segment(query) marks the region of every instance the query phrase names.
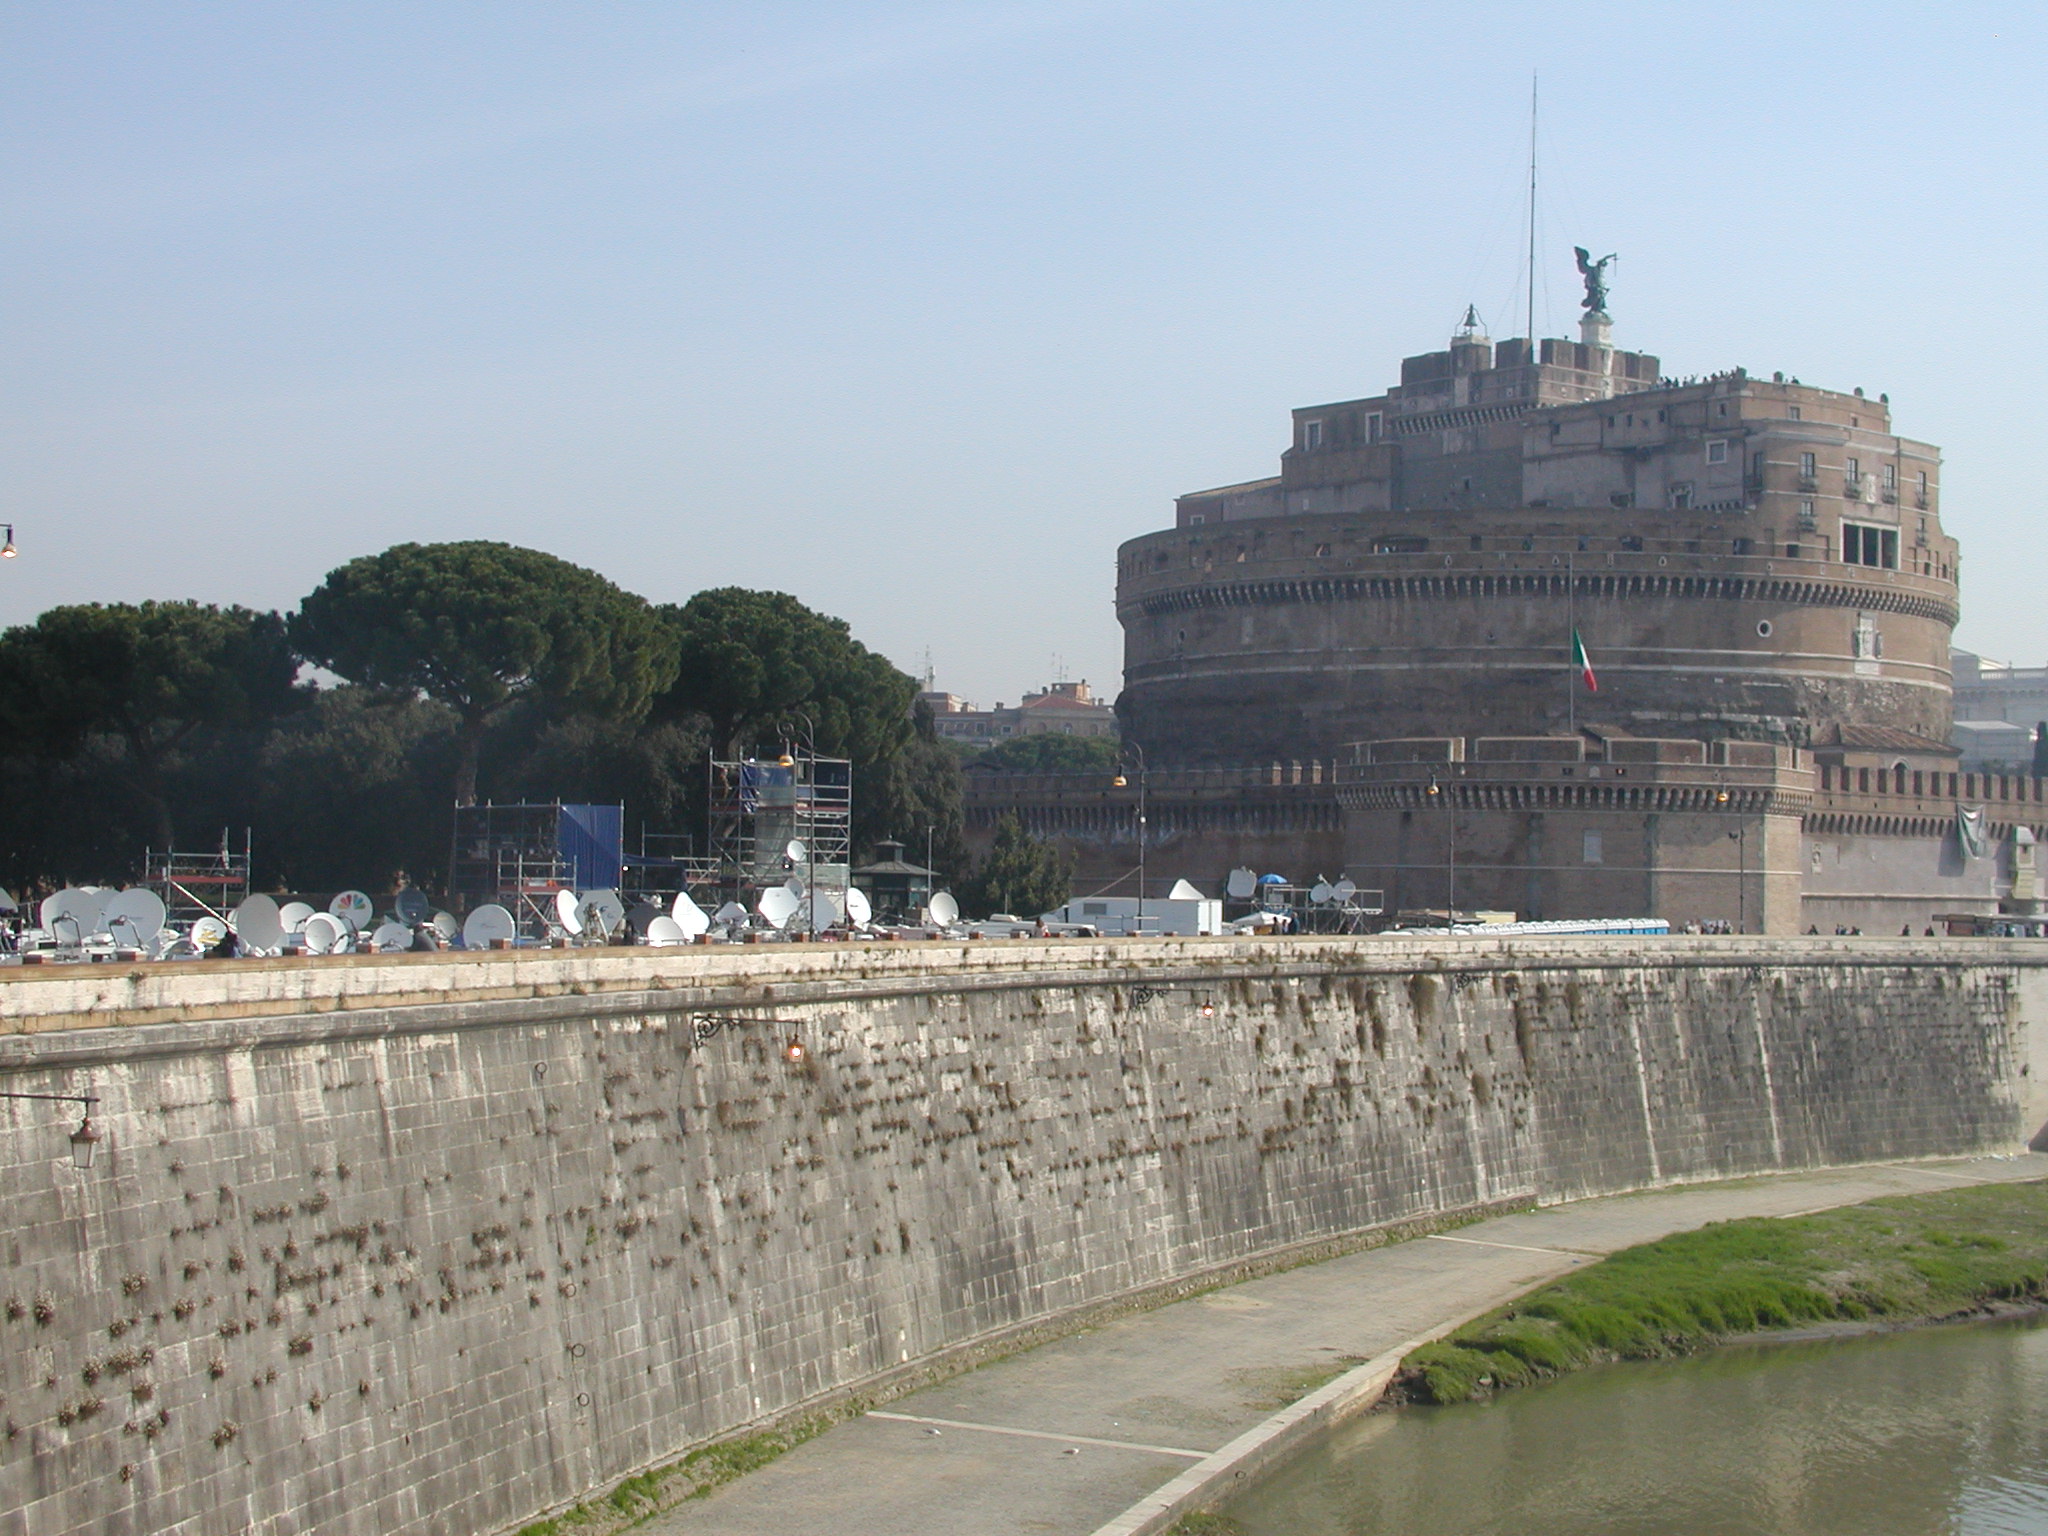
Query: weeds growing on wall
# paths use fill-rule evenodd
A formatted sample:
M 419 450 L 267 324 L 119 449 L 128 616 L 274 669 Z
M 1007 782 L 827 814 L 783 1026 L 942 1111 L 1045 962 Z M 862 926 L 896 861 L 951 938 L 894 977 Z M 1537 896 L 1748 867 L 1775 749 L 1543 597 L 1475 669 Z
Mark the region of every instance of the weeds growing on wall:
M 1392 1393 L 1401 1400 L 1438 1403 L 1461 1402 L 1605 1361 L 1683 1355 L 1739 1335 L 1829 1321 L 1906 1322 L 1956 1316 L 2000 1303 L 2048 1301 L 2048 1183 L 1985 1186 L 1898 1197 L 1803 1217 L 1747 1219 L 1718 1224 L 1617 1253 L 1599 1264 L 1489 1314 L 1407 1357 Z

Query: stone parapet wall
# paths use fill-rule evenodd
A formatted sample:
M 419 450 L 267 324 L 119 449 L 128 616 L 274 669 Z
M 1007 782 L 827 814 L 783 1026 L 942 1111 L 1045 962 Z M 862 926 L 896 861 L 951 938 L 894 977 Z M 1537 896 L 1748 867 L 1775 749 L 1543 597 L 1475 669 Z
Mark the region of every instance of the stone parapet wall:
M 2048 1113 L 2032 1086 L 2048 1069 L 2048 947 L 1996 942 L 1297 940 L 758 947 L 77 970 L 0 981 L 0 1062 L 9 1092 L 95 1092 L 105 1137 L 93 1169 L 70 1167 L 64 1105 L 0 1104 L 0 1206 L 10 1262 L 0 1298 L 0 1508 L 28 1536 L 307 1531 L 384 1536 L 503 1530 L 721 1433 L 885 1378 L 946 1351 L 1274 1251 L 1462 1207 L 1797 1167 L 2018 1146 Z

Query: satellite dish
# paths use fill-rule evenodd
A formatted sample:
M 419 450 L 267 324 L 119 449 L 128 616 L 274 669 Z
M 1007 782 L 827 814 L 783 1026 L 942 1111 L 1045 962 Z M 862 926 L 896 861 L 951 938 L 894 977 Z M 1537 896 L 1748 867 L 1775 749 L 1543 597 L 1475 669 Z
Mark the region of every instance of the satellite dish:
M 784 888 L 794 897 L 801 901 L 805 894 L 807 888 L 803 878 L 793 876 L 784 883 Z
M 1200 890 L 1185 879 L 1178 879 L 1169 892 L 1167 899 L 1175 901 L 1197 901 L 1205 899 Z
M 361 929 L 374 915 L 374 905 L 369 896 L 358 890 L 345 890 L 336 895 L 330 903 L 329 911 L 334 915 L 346 918 L 354 928 Z
M 151 948 L 164 926 L 166 909 L 162 899 L 154 892 L 144 887 L 134 887 L 116 894 L 107 904 L 102 914 L 106 929 L 119 942 L 125 941 L 135 947 Z
M 40 926 L 55 935 L 57 923 L 62 922 L 68 929 L 75 925 L 77 937 L 81 940 L 89 935 L 102 931 L 102 915 L 107 899 L 104 893 L 88 888 L 66 887 L 43 900 L 39 908 Z
M 872 906 L 866 893 L 857 888 L 849 888 L 845 894 L 845 907 L 846 915 L 853 924 L 863 926 L 869 923 L 873 916 Z
M 950 892 L 940 891 L 933 894 L 929 901 L 928 910 L 930 916 L 938 925 L 949 927 L 958 921 L 960 915 L 957 900 Z
M 650 901 L 642 901 L 626 912 L 624 921 L 636 939 L 645 941 L 654 920 L 667 916 L 658 905 Z
M 402 922 L 388 921 L 379 926 L 373 933 L 371 941 L 378 952 L 389 953 L 409 950 L 414 940 L 411 928 Z
M 235 932 L 245 948 L 273 951 L 282 948 L 285 936 L 285 930 L 277 903 L 269 896 L 258 894 L 247 897 L 233 910 Z
M 582 893 L 578 909 L 584 930 L 609 934 L 617 932 L 625 918 L 625 908 L 617 894 L 610 890 L 593 890 Z
M 347 931 L 343 921 L 329 913 L 315 913 L 306 919 L 300 931 L 309 954 L 322 955 L 334 952 Z M 197 941 L 197 925 L 193 933 Z
M 785 856 L 793 863 L 803 863 L 807 861 L 808 851 L 806 844 L 800 839 L 792 839 L 785 846 Z
M 711 925 L 711 919 L 686 892 L 679 892 L 672 905 L 671 915 L 686 939 L 693 939 L 707 932 Z
M 809 902 L 809 916 L 811 929 L 814 933 L 833 926 L 842 918 L 843 912 L 838 897 L 833 892 L 822 889 L 812 893 Z
M 308 919 L 314 915 L 314 908 L 304 902 L 294 901 L 283 904 L 279 910 L 280 920 L 287 934 L 297 933 L 302 930 Z
M 1333 893 L 1338 901 L 1348 904 L 1358 889 L 1355 882 L 1346 877 L 1340 879 L 1333 888 Z
M 763 892 L 757 904 L 757 912 L 777 929 L 785 928 L 801 908 L 799 898 L 783 887 L 771 887 Z
M 444 941 L 452 944 L 457 939 L 460 929 L 453 915 L 445 911 L 437 911 L 431 921 L 431 925 L 440 935 Z
M 0 887 L 0 912 L 11 913 L 19 910 L 17 901 L 4 887 Z
M 190 928 L 189 938 L 196 951 L 202 953 L 217 946 L 228 936 L 229 930 L 225 922 L 216 917 L 210 915 L 197 919 Z
M 1269 873 L 1258 878 L 1257 884 L 1261 886 L 1285 886 L 1287 882 L 1284 876 L 1274 873 Z
M 555 892 L 554 905 L 557 923 L 570 935 L 579 935 L 583 930 L 584 924 L 579 908 L 579 898 L 574 891 L 565 889 Z
M 746 909 L 737 902 L 728 901 L 720 906 L 714 915 L 713 921 L 718 924 L 728 926 L 745 923 L 748 915 Z
M 1312 903 L 1320 905 L 1329 903 L 1333 899 L 1334 889 L 1328 882 L 1319 880 L 1311 889 L 1310 896 Z
M 511 941 L 516 938 L 517 928 L 513 916 L 505 907 L 495 904 L 486 904 L 471 911 L 461 930 L 465 949 L 488 949 L 498 940 Z
M 397 892 L 395 899 L 395 909 L 400 920 L 409 925 L 416 925 L 425 919 L 430 909 L 428 901 L 424 893 L 415 888 L 407 887 Z
M 1226 885 L 1227 894 L 1234 900 L 1247 900 L 1254 894 L 1257 884 L 1257 877 L 1252 869 L 1245 867 L 1237 867 L 1230 872 Z
M 644 935 L 645 942 L 653 946 L 666 947 L 684 944 L 688 939 L 685 929 L 674 918 L 664 915 L 656 915 L 648 922 Z

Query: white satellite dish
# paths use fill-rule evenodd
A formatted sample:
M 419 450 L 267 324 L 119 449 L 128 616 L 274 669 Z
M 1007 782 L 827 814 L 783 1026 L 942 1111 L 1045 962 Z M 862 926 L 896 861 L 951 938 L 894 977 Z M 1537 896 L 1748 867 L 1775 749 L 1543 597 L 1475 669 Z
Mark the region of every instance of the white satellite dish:
M 18 911 L 18 904 L 15 899 L 4 887 L 0 887 L 0 912 L 10 913 Z
M 933 921 L 940 925 L 949 927 L 958 921 L 960 915 L 957 900 L 950 892 L 940 891 L 933 894 L 929 901 L 928 912 Z
M 280 920 L 287 934 L 297 933 L 302 930 L 308 919 L 314 915 L 315 908 L 303 902 L 294 901 L 283 904 L 279 910 Z
M 385 953 L 402 952 L 410 949 L 413 941 L 412 931 L 406 924 L 395 921 L 387 921 L 379 926 L 372 935 L 371 941 L 377 951 Z
M 570 935 L 579 935 L 583 930 L 584 924 L 579 908 L 579 898 L 574 891 L 565 889 L 556 892 L 554 903 L 556 921 Z
M 79 887 L 67 887 L 42 900 L 40 908 L 40 926 L 61 940 L 72 936 L 78 941 L 103 930 L 102 916 L 107 900 L 106 893 L 97 890 Z
M 104 925 L 116 942 L 143 948 L 152 947 L 163 928 L 166 910 L 163 901 L 155 892 L 143 887 L 134 887 L 116 894 L 109 900 L 102 914 Z
M 664 915 L 657 915 L 648 923 L 644 937 L 645 943 L 659 947 L 667 947 L 685 944 L 688 940 L 685 929 L 674 918 Z
M 809 899 L 808 914 L 812 933 L 834 926 L 844 914 L 837 896 L 830 891 L 821 889 L 812 893 Z
M 714 923 L 725 926 L 742 925 L 746 922 L 748 915 L 747 910 L 737 902 L 729 901 L 719 907 L 713 917 Z
M 693 939 L 707 932 L 711 925 L 711 919 L 686 892 L 679 892 L 672 906 L 671 915 L 686 939 Z
M 275 951 L 283 946 L 285 930 L 277 903 L 268 895 L 256 894 L 248 897 L 234 909 L 234 927 L 244 949 Z
M 338 918 L 328 913 L 315 913 L 305 920 L 300 932 L 308 953 L 314 955 L 331 954 L 347 932 L 346 925 Z
M 464 924 L 462 934 L 465 949 L 488 950 L 495 941 L 503 940 L 509 942 L 516 938 L 517 926 L 512 914 L 505 907 L 495 904 L 487 904 L 472 910 Z
M 771 887 L 763 892 L 757 904 L 758 913 L 773 926 L 779 929 L 787 926 L 800 910 L 800 899 L 783 887 Z
M 806 862 L 808 855 L 807 845 L 800 839 L 792 839 L 785 846 L 785 856 L 793 863 L 801 863 Z
M 1175 901 L 1199 901 L 1205 899 L 1200 890 L 1185 879 L 1178 879 L 1170 890 L 1167 899 Z
M 1310 895 L 1311 902 L 1318 905 L 1327 904 L 1334 898 L 1334 888 L 1325 881 L 1320 880 L 1311 888 Z
M 581 893 L 578 910 L 585 931 L 596 931 L 608 935 L 618 931 L 625 917 L 625 907 L 615 891 L 608 890 L 594 890 Z
M 218 945 L 227 937 L 230 930 L 221 919 L 209 915 L 198 919 L 192 925 L 189 935 L 190 941 L 196 951 L 202 954 Z
M 346 918 L 354 928 L 360 929 L 368 923 L 374 915 L 374 904 L 368 895 L 358 890 L 346 890 L 337 894 L 330 903 L 329 911 L 334 915 Z
M 1349 903 L 1351 899 L 1357 892 L 1357 886 L 1353 881 L 1346 877 L 1340 879 L 1333 888 L 1333 893 L 1338 901 L 1342 903 Z
M 430 923 L 444 941 L 452 944 L 458 937 L 460 930 L 458 923 L 451 913 L 437 910 Z
M 394 905 L 398 918 L 407 925 L 416 925 L 425 919 L 429 911 L 429 903 L 424 893 L 413 887 L 406 887 L 396 893 Z
M 1246 867 L 1237 867 L 1230 872 L 1226 885 L 1226 892 L 1231 899 L 1241 901 L 1250 899 L 1255 893 L 1257 886 L 1256 871 Z
M 784 888 L 794 897 L 801 901 L 805 894 L 807 888 L 803 878 L 793 876 L 784 883 Z
M 846 915 L 853 924 L 863 926 L 869 923 L 873 916 L 872 906 L 866 893 L 858 888 L 849 888 L 845 894 L 845 905 Z

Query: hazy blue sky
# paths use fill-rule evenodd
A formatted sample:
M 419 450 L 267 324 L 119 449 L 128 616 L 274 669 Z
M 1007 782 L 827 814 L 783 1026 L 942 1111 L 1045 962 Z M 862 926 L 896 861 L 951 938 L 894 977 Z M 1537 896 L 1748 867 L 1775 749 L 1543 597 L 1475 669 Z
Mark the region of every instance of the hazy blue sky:
M 1899 431 L 1944 445 L 1947 524 L 1965 543 L 1963 644 L 2035 665 L 2048 660 L 2040 377 L 2044 323 L 2044 11 L 2039 5 L 1071 3 L 128 3 L 14 0 L 0 9 L 0 520 L 14 521 L 25 557 L 0 568 L 0 623 L 62 601 L 184 596 L 288 607 L 341 560 L 403 540 L 496 537 L 546 548 L 659 600 L 720 583 L 779 588 L 849 621 L 868 644 L 986 705 L 1065 671 L 1114 693 L 1121 655 L 1112 606 L 1114 546 L 1167 522 L 1174 493 L 1274 472 L 1291 406 L 1377 392 L 1402 355 L 1441 346 L 1468 301 L 1513 334 L 1529 72 L 1542 72 L 1547 193 L 1538 325 L 1561 333 L 1576 316 L 1570 245 L 1615 251 L 1616 338 L 1687 374 L 1736 366 L 1892 396 Z

